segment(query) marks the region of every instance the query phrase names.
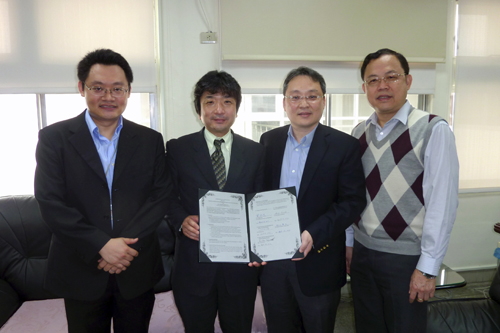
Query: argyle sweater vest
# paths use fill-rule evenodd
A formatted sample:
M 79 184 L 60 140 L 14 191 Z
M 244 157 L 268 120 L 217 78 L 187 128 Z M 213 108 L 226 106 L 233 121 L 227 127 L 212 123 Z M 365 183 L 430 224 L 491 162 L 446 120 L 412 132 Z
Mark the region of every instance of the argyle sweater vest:
M 361 146 L 362 161 L 366 180 L 367 196 L 367 205 L 360 218 L 354 225 L 354 236 L 356 240 L 366 247 L 378 251 L 406 255 L 421 255 L 421 239 L 425 214 L 425 209 L 422 186 L 424 173 L 424 157 L 426 148 L 434 125 L 443 118 L 412 108 L 409 113 L 406 126 L 399 122 L 382 141 L 377 141 L 374 124 L 362 122 L 353 131 L 353 136 L 359 139 Z

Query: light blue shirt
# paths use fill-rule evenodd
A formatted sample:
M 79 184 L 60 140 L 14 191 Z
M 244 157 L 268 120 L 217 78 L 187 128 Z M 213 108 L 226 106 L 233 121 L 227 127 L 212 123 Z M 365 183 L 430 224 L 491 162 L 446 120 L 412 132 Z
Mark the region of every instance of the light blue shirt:
M 100 158 L 106 178 L 108 186 L 110 197 L 111 225 L 113 228 L 112 200 L 112 186 L 118 141 L 123 124 L 123 118 L 120 116 L 117 128 L 116 129 L 111 140 L 110 140 L 99 133 L 99 129 L 92 119 L 87 109 L 85 113 L 85 118 L 86 122 Z
M 294 138 L 292 126 L 290 126 L 288 133 L 288 137 L 285 148 L 282 165 L 280 181 L 280 188 L 283 188 L 295 186 L 297 198 L 299 194 L 300 185 L 309 150 L 317 127 L 317 125 L 312 131 L 302 138 L 300 143 Z

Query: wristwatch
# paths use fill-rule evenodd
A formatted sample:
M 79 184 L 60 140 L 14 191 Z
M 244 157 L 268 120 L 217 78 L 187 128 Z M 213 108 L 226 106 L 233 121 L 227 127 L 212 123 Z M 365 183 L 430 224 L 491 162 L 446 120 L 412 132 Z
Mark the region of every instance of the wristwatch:
M 425 277 L 428 279 L 434 279 L 437 277 L 434 275 L 428 274 L 419 270 L 423 275 Z

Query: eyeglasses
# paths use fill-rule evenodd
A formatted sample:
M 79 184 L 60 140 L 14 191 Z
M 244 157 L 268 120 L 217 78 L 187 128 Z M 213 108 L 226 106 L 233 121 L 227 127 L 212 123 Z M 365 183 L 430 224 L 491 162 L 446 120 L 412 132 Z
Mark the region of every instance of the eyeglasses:
M 363 82 L 371 87 L 378 86 L 381 82 L 382 80 L 386 82 L 388 84 L 392 83 L 396 83 L 400 78 L 402 75 L 403 77 L 407 74 L 404 74 L 392 73 L 380 78 L 378 77 L 372 77 Z
M 130 90 L 119 87 L 111 88 L 110 89 L 104 88 L 100 86 L 96 86 L 88 87 L 85 83 L 85 85 L 90 92 L 95 96 L 97 96 L 101 97 L 105 95 L 109 92 L 110 92 L 111 96 L 117 98 L 122 97 Z
M 323 96 L 324 95 L 311 95 L 305 96 L 297 95 L 294 95 L 290 96 L 283 96 L 288 99 L 289 99 L 290 103 L 298 103 L 302 101 L 304 99 L 307 101 L 305 102 L 314 103 L 320 100 Z

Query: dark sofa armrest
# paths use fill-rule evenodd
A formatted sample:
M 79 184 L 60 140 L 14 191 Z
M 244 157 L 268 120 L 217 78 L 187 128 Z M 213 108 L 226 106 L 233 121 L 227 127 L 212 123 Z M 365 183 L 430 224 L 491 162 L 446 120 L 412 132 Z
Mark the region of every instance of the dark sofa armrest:
M 493 300 L 482 298 L 480 299 L 474 298 L 456 299 L 435 301 L 428 304 L 427 329 L 427 333 L 468 332 L 500 332 L 500 304 Z
M 15 313 L 22 303 L 18 295 L 12 287 L 5 281 L 0 279 L 0 326 L 1 328 L 14 313 Z

